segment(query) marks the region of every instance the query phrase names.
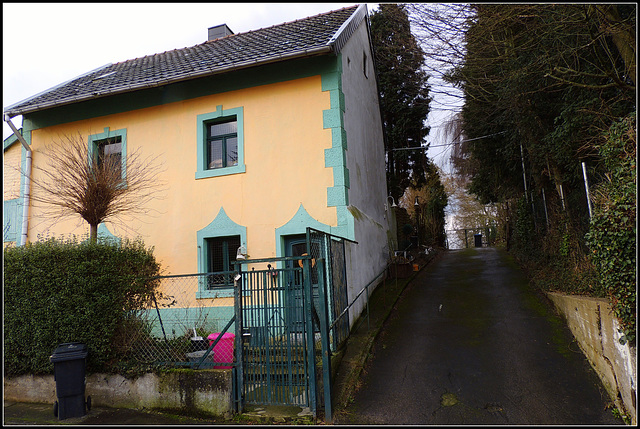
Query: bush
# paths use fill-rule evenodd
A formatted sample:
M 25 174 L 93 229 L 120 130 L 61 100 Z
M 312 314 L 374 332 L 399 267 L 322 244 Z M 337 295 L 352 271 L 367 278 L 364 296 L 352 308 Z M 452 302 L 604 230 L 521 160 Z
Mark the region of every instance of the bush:
M 49 358 L 55 348 L 61 343 L 77 341 L 86 344 L 88 348 L 87 371 L 92 372 L 110 372 L 116 363 L 119 346 L 115 343 L 117 330 L 150 300 L 157 283 L 149 278 L 159 275 L 159 268 L 151 249 L 147 250 L 141 241 L 125 241 L 119 246 L 102 242 L 94 243 L 71 240 L 47 239 L 39 242 L 4 250 L 4 353 L 5 375 L 36 374 L 49 374 L 54 370 Z

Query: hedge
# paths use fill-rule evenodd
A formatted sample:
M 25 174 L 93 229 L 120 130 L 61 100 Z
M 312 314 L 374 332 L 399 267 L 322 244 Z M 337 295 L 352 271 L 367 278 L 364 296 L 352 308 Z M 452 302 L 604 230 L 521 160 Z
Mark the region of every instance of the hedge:
M 104 242 L 92 243 L 88 241 L 78 243 L 77 239 L 61 240 L 52 238 L 18 247 L 4 249 L 4 354 L 5 376 L 28 374 L 49 374 L 53 372 L 53 365 L 48 358 L 59 344 L 67 342 L 82 342 L 88 347 L 87 372 L 113 372 L 119 356 L 118 331 L 143 304 L 149 300 L 156 284 L 151 278 L 159 274 L 160 269 L 151 249 L 146 249 L 141 241 L 123 241 L 119 246 Z

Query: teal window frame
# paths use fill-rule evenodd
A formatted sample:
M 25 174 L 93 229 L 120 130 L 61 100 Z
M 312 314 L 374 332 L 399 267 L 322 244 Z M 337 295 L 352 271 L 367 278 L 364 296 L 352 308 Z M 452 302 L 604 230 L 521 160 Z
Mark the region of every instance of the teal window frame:
M 229 218 L 222 207 L 215 219 L 207 226 L 196 233 L 198 252 L 198 273 L 206 274 L 209 267 L 209 239 L 234 236 L 240 236 L 240 244 L 246 248 L 247 238 L 247 234 L 246 227 L 238 224 Z M 196 299 L 209 298 L 215 298 L 234 297 L 234 292 L 233 287 L 214 289 L 207 289 L 207 276 L 201 275 L 198 284 L 198 290 L 196 294 Z
M 244 157 L 244 122 L 243 107 L 238 107 L 224 110 L 220 104 L 214 112 L 197 115 L 196 121 L 197 131 L 197 166 L 195 175 L 196 179 L 202 179 L 242 173 L 246 172 Z M 214 168 L 209 169 L 209 137 L 208 126 L 214 123 L 218 122 L 222 123 L 234 119 L 237 123 L 237 146 L 238 156 L 237 165 Z
M 105 127 L 103 132 L 101 133 L 90 135 L 88 139 L 88 147 L 89 157 L 92 158 L 99 155 L 100 150 L 100 146 L 105 142 L 119 138 L 120 138 L 121 150 L 121 176 L 124 184 L 126 184 L 126 176 L 127 130 L 125 129 L 110 131 L 109 127 Z
M 237 132 L 231 132 L 211 134 L 212 128 L 218 125 L 223 126 L 227 124 L 235 124 L 237 129 L 237 121 L 236 116 L 222 120 L 207 122 L 205 123 L 207 136 L 206 137 L 207 144 L 206 147 L 206 159 L 209 164 L 208 167 L 209 170 L 219 168 L 235 167 L 238 163 L 237 154 Z M 211 167 L 212 159 L 212 143 L 215 141 L 220 143 L 220 166 L 216 167 Z M 230 156 L 233 146 L 232 142 L 235 138 L 236 154 L 235 164 L 229 164 Z
M 21 228 L 19 224 L 20 216 L 19 216 L 22 205 L 19 199 L 3 200 L 3 242 L 13 242 L 17 243 Z

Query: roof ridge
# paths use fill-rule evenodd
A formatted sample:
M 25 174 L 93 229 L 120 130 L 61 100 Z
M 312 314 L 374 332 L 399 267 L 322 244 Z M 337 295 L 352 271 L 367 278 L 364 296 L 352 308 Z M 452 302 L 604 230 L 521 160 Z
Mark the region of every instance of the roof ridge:
M 319 17 L 325 15 L 341 12 L 345 10 L 353 8 L 357 8 L 360 4 L 356 4 L 352 6 L 346 6 L 342 8 L 309 16 L 307 17 L 281 23 L 272 25 L 270 26 L 238 33 L 231 34 L 223 37 L 212 40 L 206 41 L 200 44 L 194 45 L 195 46 L 215 42 L 219 40 L 225 39 L 260 31 L 291 24 Z
M 321 13 L 298 19 L 270 26 L 229 35 L 212 40 L 208 40 L 194 45 L 164 51 L 124 60 L 110 64 L 110 65 L 117 66 L 131 61 L 135 61 L 166 54 L 172 52 L 190 49 L 216 42 L 226 39 L 270 29 L 303 21 L 319 17 L 325 15 L 341 12 L 348 9 L 357 8 L 360 4 L 356 4 L 352 6 L 348 6 L 330 11 Z

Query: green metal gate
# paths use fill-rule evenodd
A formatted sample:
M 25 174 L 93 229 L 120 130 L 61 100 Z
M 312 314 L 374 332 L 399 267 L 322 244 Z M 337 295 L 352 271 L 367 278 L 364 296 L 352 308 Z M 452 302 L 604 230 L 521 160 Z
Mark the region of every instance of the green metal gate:
M 242 340 L 237 342 L 236 353 L 242 357 L 236 370 L 236 390 L 240 404 L 246 403 L 272 405 L 295 405 L 308 408 L 316 415 L 318 391 L 317 379 L 316 354 L 327 348 L 326 358 L 328 358 L 328 342 L 322 340 L 322 334 L 328 329 L 324 293 L 324 261 L 307 256 L 239 261 L 235 262 L 237 272 L 236 279 L 240 320 L 236 327 Z M 312 295 L 312 268 L 317 268 L 320 298 L 314 306 Z

